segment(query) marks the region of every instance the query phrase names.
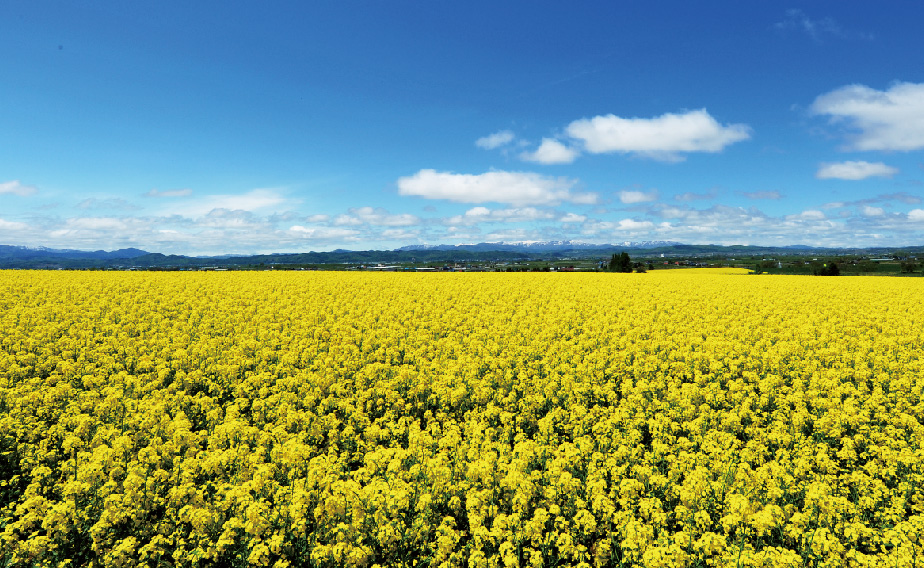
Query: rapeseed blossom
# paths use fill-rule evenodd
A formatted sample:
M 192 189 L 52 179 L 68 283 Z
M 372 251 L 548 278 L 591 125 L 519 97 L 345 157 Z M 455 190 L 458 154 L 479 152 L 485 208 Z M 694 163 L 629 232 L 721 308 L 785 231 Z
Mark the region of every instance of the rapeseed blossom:
M 916 566 L 924 550 L 924 401 L 924 293 L 915 279 L 767 277 L 731 270 L 690 270 L 624 274 L 108 273 L 0 272 L 0 566 L 354 566 L 525 567 L 556 566 Z

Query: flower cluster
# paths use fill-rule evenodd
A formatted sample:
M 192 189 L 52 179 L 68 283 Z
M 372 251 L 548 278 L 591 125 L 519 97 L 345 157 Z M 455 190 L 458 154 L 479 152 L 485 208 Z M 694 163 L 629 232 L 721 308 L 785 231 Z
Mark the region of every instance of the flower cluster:
M 0 272 L 0 566 L 404 566 L 463 567 L 618 566 L 911 566 L 924 562 L 924 401 L 924 294 L 915 279 L 758 277 L 735 271 L 690 270 L 629 274 L 110 273 Z

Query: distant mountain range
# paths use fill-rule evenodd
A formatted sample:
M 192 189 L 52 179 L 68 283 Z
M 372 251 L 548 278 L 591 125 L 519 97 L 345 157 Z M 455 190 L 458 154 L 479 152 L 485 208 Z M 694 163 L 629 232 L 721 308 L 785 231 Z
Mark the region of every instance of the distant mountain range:
M 250 255 L 189 256 L 152 253 L 136 248 L 129 248 L 112 251 L 88 251 L 5 245 L 0 245 L 0 268 L 76 269 L 84 268 L 191 268 L 207 266 L 222 267 L 256 267 L 270 265 L 346 265 L 388 263 L 416 263 L 479 262 L 589 258 L 605 259 L 615 252 L 626 251 L 636 257 L 697 258 L 726 258 L 768 255 L 849 254 L 889 254 L 895 251 L 924 256 L 924 246 L 867 249 L 825 248 L 797 245 L 777 247 L 753 246 L 692 245 L 669 241 L 628 241 L 619 243 L 599 244 L 568 240 L 553 241 L 489 242 L 453 245 L 411 245 L 392 250 L 376 250 L 354 251 L 340 249 L 328 252 L 286 253 Z
M 70 259 L 110 260 L 135 258 L 149 254 L 149 252 L 134 248 L 121 249 L 109 252 L 101 250 L 93 251 L 86 251 L 71 249 L 55 249 L 44 247 L 33 247 L 6 245 L 0 245 L 0 262 L 10 260 Z
M 598 244 L 572 240 L 560 241 L 524 241 L 502 242 L 484 242 L 475 244 L 433 245 L 408 245 L 395 250 L 399 251 L 436 250 L 500 251 L 539 252 L 577 250 L 592 250 L 611 249 L 619 247 L 633 249 L 648 249 L 678 245 L 682 243 L 671 241 L 629 241 L 611 244 Z

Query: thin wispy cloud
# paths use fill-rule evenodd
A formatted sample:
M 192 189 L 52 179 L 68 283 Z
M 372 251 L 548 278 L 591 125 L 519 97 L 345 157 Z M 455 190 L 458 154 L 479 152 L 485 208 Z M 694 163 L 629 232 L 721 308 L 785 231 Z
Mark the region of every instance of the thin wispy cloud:
M 780 200 L 783 196 L 780 192 L 775 190 L 773 191 L 765 191 L 743 192 L 735 192 L 737 194 L 752 200 Z
M 151 190 L 143 194 L 144 197 L 159 197 L 163 198 L 180 197 L 190 196 L 193 192 L 188 188 L 162 191 L 152 188 Z
M 513 132 L 509 130 L 502 130 L 481 138 L 480 138 L 475 141 L 475 145 L 480 148 L 488 150 L 496 149 L 510 144 L 515 140 L 515 136 Z
M 676 201 L 686 202 L 702 200 L 708 200 L 715 199 L 718 195 L 718 190 L 713 189 L 708 192 L 704 193 L 686 192 L 673 196 Z
M 87 210 L 98 210 L 102 209 L 113 210 L 120 210 L 125 211 L 140 210 L 140 207 L 120 198 L 106 198 L 102 199 L 96 198 L 89 198 L 82 201 L 76 205 L 76 209 Z
M 848 36 L 843 29 L 835 20 L 829 17 L 824 17 L 816 19 L 811 18 L 799 9 L 789 9 L 786 13 L 785 18 L 773 25 L 774 29 L 784 32 L 797 32 L 802 33 L 819 42 L 827 37 L 842 38 Z
M 184 201 L 180 203 L 166 205 L 164 210 L 181 216 L 192 217 L 206 215 L 215 210 L 230 211 L 246 211 L 253 212 L 286 205 L 286 199 L 279 191 L 272 189 L 255 189 L 241 194 L 219 194 L 203 196 L 190 201 Z

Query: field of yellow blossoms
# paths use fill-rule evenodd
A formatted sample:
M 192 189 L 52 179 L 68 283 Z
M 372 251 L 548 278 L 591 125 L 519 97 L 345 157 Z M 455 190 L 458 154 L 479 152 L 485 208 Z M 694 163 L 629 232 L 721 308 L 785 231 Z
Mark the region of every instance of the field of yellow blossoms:
M 924 566 L 924 286 L 913 278 L 753 276 L 742 271 L 678 270 L 631 274 L 587 273 L 384 274 L 329 272 L 198 273 L 0 272 L 0 566 L 371 566 L 469 567 Z

